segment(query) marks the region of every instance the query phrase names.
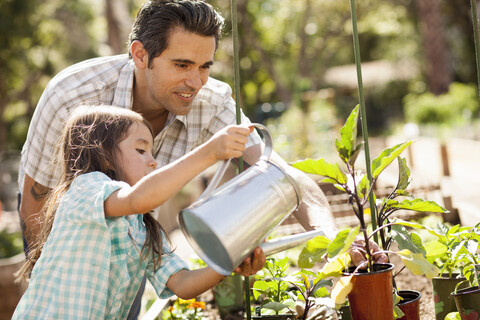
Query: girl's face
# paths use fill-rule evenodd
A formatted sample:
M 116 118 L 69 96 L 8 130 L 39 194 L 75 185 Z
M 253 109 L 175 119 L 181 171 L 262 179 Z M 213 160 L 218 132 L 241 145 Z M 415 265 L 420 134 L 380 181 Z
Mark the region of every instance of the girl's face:
M 144 123 L 134 123 L 131 127 L 126 138 L 119 143 L 117 156 L 119 160 L 119 167 L 123 174 L 126 182 L 132 186 L 136 183 L 143 177 L 153 171 L 156 167 L 157 163 L 152 154 L 153 142 L 153 138 L 150 131 Z

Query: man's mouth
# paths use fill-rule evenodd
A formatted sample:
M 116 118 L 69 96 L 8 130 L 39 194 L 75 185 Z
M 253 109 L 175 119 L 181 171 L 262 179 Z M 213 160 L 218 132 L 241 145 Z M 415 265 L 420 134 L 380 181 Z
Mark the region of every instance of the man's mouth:
M 193 94 L 191 93 L 178 93 L 181 97 L 188 98 L 194 97 L 193 96 Z

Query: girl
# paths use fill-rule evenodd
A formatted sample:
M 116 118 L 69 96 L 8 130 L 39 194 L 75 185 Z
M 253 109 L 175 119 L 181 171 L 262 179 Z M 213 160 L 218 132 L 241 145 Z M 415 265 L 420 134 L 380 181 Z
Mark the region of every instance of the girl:
M 62 177 L 57 188 L 52 191 L 44 209 L 42 231 L 25 264 L 19 272 L 19 277 L 26 278 L 31 274 L 29 286 L 16 309 L 12 319 L 125 319 L 144 276 L 151 282 L 158 295 L 163 298 L 173 294 L 185 299 L 193 298 L 217 284 L 225 277 L 208 268 L 190 271 L 184 262 L 170 250 L 159 223 L 148 213 L 174 195 L 185 183 L 211 165 L 220 160 L 241 156 L 250 133 L 253 129 L 242 126 L 229 126 L 218 132 L 207 142 L 168 166 L 155 170 L 157 163 L 152 155 L 153 137 L 151 127 L 139 114 L 127 109 L 103 106 L 95 107 L 78 107 L 66 123 L 61 140 L 56 165 L 62 167 Z M 263 267 L 265 256 L 258 247 L 252 259 L 248 258 L 234 271 L 244 275 L 254 274 Z

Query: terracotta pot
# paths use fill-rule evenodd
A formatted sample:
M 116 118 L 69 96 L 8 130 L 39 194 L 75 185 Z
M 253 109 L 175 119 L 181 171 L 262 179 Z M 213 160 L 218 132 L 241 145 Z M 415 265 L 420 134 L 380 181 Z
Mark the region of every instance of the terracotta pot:
M 394 264 L 375 264 L 373 267 L 374 271 L 371 273 L 359 273 L 354 275 L 353 280 L 353 288 L 348 297 L 352 318 L 354 320 L 393 320 L 393 295 L 392 272 L 394 268 Z
M 470 287 L 458 290 L 457 289 L 457 293 L 453 293 L 451 294 L 455 301 L 456 307 L 460 315 L 462 320 L 476 320 L 480 319 L 480 289 L 477 285 L 476 287 Z
M 398 290 L 398 295 L 404 299 L 397 305 L 402 311 L 405 315 L 398 320 L 420 320 L 420 300 L 421 296 L 420 292 L 412 290 Z
M 20 285 L 15 283 L 14 273 L 18 271 L 25 261 L 25 255 L 23 252 L 19 254 L 9 258 L 0 259 L 0 320 L 6 320 L 11 318 L 16 307 L 21 297 L 27 288 L 25 284 Z
M 457 279 L 458 273 L 453 273 L 450 278 L 447 274 L 443 274 L 439 277 L 434 277 L 432 280 L 433 293 L 435 308 L 435 314 L 436 320 L 443 320 L 448 313 L 457 311 L 456 310 L 455 302 L 451 294 L 455 289 L 456 285 L 460 282 L 466 280 L 465 278 L 461 277 Z M 459 288 L 465 288 L 468 284 L 462 284 Z

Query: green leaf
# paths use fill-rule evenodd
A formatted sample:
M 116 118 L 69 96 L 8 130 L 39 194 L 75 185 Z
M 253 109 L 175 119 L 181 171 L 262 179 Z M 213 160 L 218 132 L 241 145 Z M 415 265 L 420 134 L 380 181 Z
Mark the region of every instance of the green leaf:
M 350 158 L 349 163 L 352 166 L 354 166 L 355 163 L 357 158 L 361 151 L 363 147 L 364 143 L 365 142 L 360 142 L 353 151 Z
M 327 252 L 328 245 L 330 244 L 331 240 L 326 237 L 322 236 L 318 236 L 308 241 L 307 242 L 301 252 L 298 259 L 298 264 L 300 268 L 312 268 L 316 262 L 323 260 L 323 257 Z
M 445 317 L 444 320 L 461 320 L 460 314 L 457 312 L 452 312 L 448 313 Z
M 411 200 L 405 199 L 400 202 L 396 200 L 391 199 L 387 200 L 386 209 L 394 209 L 398 210 L 400 209 L 417 211 L 422 212 L 426 212 L 445 213 L 449 211 L 447 210 L 433 201 L 428 201 L 418 198 Z
M 404 191 L 408 186 L 410 183 L 410 170 L 406 164 L 406 159 L 401 157 L 397 157 L 398 161 L 399 171 L 399 177 L 396 189 Z
M 327 289 L 324 287 L 330 287 L 333 285 L 333 281 L 329 279 L 322 279 L 315 283 L 315 284 L 312 291 L 314 295 L 322 295 L 323 297 L 323 293 L 317 292 L 321 289 Z
M 279 312 L 284 309 L 289 307 L 289 306 L 283 303 L 277 302 L 268 302 L 263 305 L 262 304 L 262 308 L 271 309 L 269 310 L 274 310 L 275 312 Z
M 358 234 L 359 230 L 359 226 L 352 229 L 345 229 L 338 232 L 335 238 L 328 246 L 328 257 L 332 258 L 336 256 L 349 250 L 351 245 L 355 239 Z
M 364 175 L 360 181 L 357 186 L 357 194 L 360 199 L 362 199 L 368 195 L 370 184 L 367 175 Z
M 399 250 L 407 249 L 415 253 L 422 253 L 423 255 L 427 254 L 420 237 L 415 233 L 408 230 L 403 226 L 399 225 L 393 225 L 391 231 L 391 235 L 394 241 L 397 242 Z
M 448 252 L 448 247 L 438 241 L 433 241 L 426 243 L 424 246 L 426 252 L 426 256 L 428 260 L 443 256 L 444 255 Z
M 294 167 L 304 172 L 324 176 L 332 179 L 341 184 L 345 184 L 347 181 L 345 174 L 341 171 L 338 165 L 331 164 L 322 159 L 312 160 L 314 159 L 306 159 L 290 164 Z
M 266 281 L 260 280 L 258 280 L 254 282 L 252 290 L 254 295 L 254 298 L 257 299 L 262 293 L 266 293 L 270 286 L 269 285 Z
M 438 268 L 432 264 L 427 261 L 423 254 L 419 253 L 412 253 L 409 249 L 405 249 L 397 252 L 400 256 L 406 267 L 413 273 L 417 275 L 424 275 L 428 278 L 432 278 L 437 276 L 439 272 Z
M 399 144 L 391 148 L 385 148 L 382 152 L 377 158 L 372 161 L 372 176 L 375 180 L 379 175 L 395 158 L 401 154 L 401 152 L 413 142 L 408 140 L 407 142 Z
M 349 163 L 356 147 L 357 126 L 359 113 L 359 104 L 352 111 L 344 125 L 340 130 L 340 140 L 336 140 L 335 144 L 340 157 L 345 163 Z

